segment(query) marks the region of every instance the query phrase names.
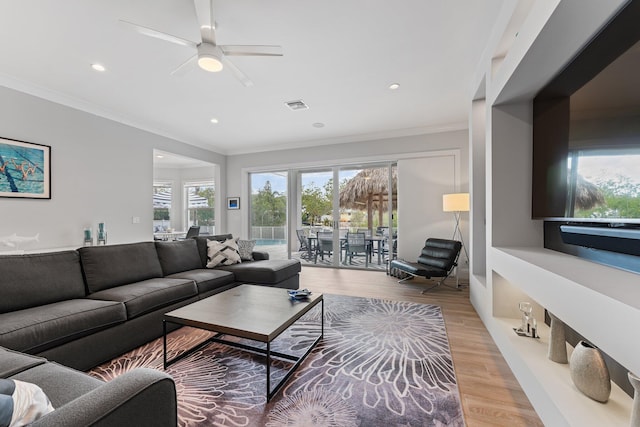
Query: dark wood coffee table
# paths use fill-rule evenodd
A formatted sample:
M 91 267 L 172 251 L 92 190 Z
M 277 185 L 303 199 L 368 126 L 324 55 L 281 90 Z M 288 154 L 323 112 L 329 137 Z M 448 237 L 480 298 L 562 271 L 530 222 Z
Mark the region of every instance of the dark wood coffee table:
M 266 388 L 268 402 L 276 394 L 315 346 L 323 338 L 324 326 L 324 309 L 323 294 L 315 293 L 303 300 L 292 300 L 285 289 L 244 284 L 164 314 L 163 320 L 164 340 L 164 368 L 165 368 L 211 342 L 217 342 L 266 355 Z M 271 351 L 271 342 L 318 303 L 321 303 L 321 322 L 320 335 L 310 346 L 302 356 L 297 356 Z M 167 323 L 172 323 L 217 332 L 213 337 L 171 360 L 167 360 Z M 273 357 L 295 362 L 285 376 L 271 390 L 271 361 Z M 264 343 L 267 349 L 222 339 L 225 335 L 248 339 Z

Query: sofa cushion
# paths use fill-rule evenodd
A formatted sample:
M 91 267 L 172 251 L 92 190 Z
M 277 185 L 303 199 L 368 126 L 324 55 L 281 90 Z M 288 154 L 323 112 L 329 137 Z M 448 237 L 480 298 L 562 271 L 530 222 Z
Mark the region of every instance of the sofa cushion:
M 196 242 L 202 265 L 202 266 L 206 266 L 208 262 L 208 249 L 207 242 L 210 240 L 215 240 L 221 242 L 225 241 L 232 238 L 232 234 L 225 234 L 221 235 L 199 236 L 193 238 Z
M 275 284 L 298 274 L 301 270 L 301 263 L 297 260 L 265 260 L 261 261 L 248 262 L 227 266 L 220 266 L 219 269 L 232 272 L 237 282 L 242 282 L 262 284 Z
M 23 353 L 1 347 L 0 348 L 0 378 L 7 378 L 18 373 L 38 365 L 45 363 L 46 359 L 40 357 L 28 355 Z
M 8 313 L 0 314 L 0 345 L 29 353 L 37 353 L 87 335 L 125 321 L 126 319 L 125 307 L 120 303 L 108 301 L 97 301 L 89 299 L 74 299 Z
M 157 252 L 164 276 L 167 276 L 176 273 L 196 269 L 200 269 L 204 267 L 199 256 L 196 240 L 192 239 L 177 241 L 163 241 L 155 242 Z
M 192 280 L 195 282 L 198 289 L 198 294 L 203 294 L 230 284 L 235 282 L 235 277 L 233 273 L 216 269 L 196 269 L 173 274 L 166 278 L 170 278 Z
M 76 298 L 83 298 L 86 294 L 78 253 L 74 251 L 59 252 L 23 255 L 8 255 L 0 256 L 0 272 L 2 272 L 2 296 L 0 300 L 0 313 L 4 313 Z
M 197 295 L 197 289 L 195 284 L 192 280 L 161 278 L 154 278 L 93 293 L 88 298 L 99 300 L 117 301 L 123 303 L 126 308 L 127 318 L 131 319 L 150 312 Z
M 162 268 L 159 261 L 154 242 L 138 242 L 140 243 L 86 247 L 79 249 L 84 274 L 89 293 L 96 292 L 114 287 L 163 276 Z
M 208 261 L 206 265 L 207 268 L 214 268 L 220 265 L 233 265 L 241 262 L 241 260 L 236 241 L 233 239 L 227 239 L 225 242 L 219 242 L 214 240 L 210 240 L 207 242 L 208 250 Z

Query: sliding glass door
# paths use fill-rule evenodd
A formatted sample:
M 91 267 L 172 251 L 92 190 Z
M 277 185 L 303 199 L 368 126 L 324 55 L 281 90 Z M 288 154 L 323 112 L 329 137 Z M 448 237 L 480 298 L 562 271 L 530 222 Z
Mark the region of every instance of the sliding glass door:
M 288 239 L 287 226 L 288 196 L 288 171 L 280 171 L 276 172 L 249 173 L 250 189 L 250 204 L 249 208 L 250 222 L 250 238 L 257 241 L 255 250 L 269 252 L 271 259 L 287 259 L 289 255 L 287 243 Z
M 296 172 L 298 176 L 298 223 L 296 228 L 297 250 L 292 250 L 292 257 L 308 265 L 376 269 L 384 269 L 386 265 L 385 260 L 389 255 L 389 248 L 393 246 L 394 231 L 397 224 L 395 217 L 397 176 L 395 172 L 395 165 L 389 164 L 345 166 L 311 170 L 301 170 Z M 357 244 L 355 237 L 364 235 L 364 245 Z

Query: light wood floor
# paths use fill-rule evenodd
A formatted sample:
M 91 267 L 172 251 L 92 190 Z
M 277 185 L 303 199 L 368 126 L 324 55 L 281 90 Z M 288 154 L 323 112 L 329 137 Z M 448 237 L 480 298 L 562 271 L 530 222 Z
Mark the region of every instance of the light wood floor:
M 387 275 L 383 272 L 312 267 L 304 266 L 301 275 L 300 286 L 317 292 L 422 303 L 439 305 L 442 309 L 446 325 L 466 423 L 468 427 L 483 426 L 544 426 L 469 301 L 469 295 L 466 287 L 461 291 L 442 286 L 423 295 L 420 294 L 429 282 L 419 278 L 399 285 L 396 278 Z

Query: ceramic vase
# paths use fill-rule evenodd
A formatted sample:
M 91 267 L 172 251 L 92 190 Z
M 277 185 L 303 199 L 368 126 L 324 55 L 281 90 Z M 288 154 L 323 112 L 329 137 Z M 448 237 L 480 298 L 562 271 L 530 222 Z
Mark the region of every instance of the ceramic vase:
M 634 389 L 634 397 L 631 415 L 630 426 L 633 427 L 640 427 L 640 377 L 637 376 L 629 372 L 628 375 L 629 380 Z
M 603 403 L 607 402 L 611 392 L 611 384 L 609 372 L 602 355 L 598 348 L 585 341 L 580 341 L 576 346 L 571 356 L 570 363 L 570 375 L 573 382 L 580 391 L 587 396 L 599 402 Z
M 557 363 L 564 364 L 568 363 L 565 332 L 565 326 L 562 321 L 549 312 L 549 315 L 551 319 L 548 353 L 548 358 Z

